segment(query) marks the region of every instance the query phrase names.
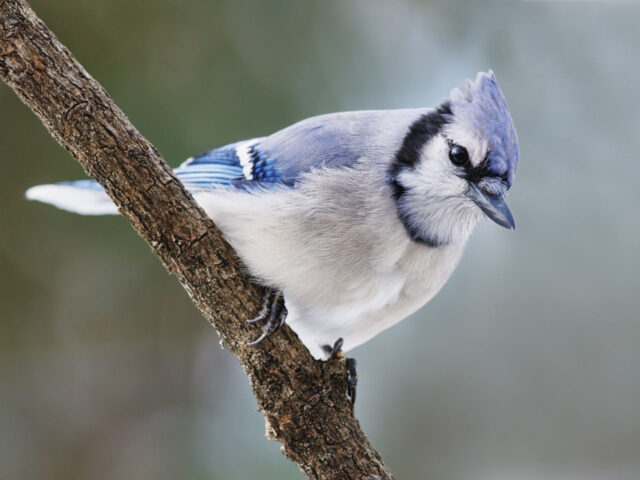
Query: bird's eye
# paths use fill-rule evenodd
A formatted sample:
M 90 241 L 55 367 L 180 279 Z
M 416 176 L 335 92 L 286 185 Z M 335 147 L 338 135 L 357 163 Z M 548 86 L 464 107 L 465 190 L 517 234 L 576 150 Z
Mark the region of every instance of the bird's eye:
M 467 151 L 464 147 L 457 145 L 453 145 L 449 151 L 449 157 L 452 163 L 457 166 L 462 166 L 469 162 L 469 156 Z

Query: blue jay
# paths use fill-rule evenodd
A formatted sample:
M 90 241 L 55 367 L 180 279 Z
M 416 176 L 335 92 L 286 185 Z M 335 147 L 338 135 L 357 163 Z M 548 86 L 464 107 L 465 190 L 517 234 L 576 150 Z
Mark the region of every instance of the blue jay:
M 516 225 L 504 197 L 514 181 L 519 156 L 517 137 L 508 108 L 493 73 L 481 73 L 455 90 L 436 108 L 342 112 L 308 118 L 271 135 L 238 142 L 192 157 L 176 168 L 174 172 L 223 233 L 255 279 L 270 289 L 258 320 L 265 320 L 262 338 L 276 330 L 285 318 L 315 358 L 326 358 L 337 346 L 349 351 L 422 307 L 441 289 L 457 265 L 473 228 L 484 216 L 511 230 Z M 25 196 L 73 212 L 90 215 L 117 214 L 117 209 L 101 187 L 90 179 L 31 187 Z

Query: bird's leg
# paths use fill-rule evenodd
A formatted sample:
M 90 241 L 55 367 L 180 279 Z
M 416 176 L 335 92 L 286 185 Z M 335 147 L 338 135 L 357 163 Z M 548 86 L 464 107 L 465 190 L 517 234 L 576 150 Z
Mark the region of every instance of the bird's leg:
M 357 383 L 358 383 L 357 366 L 357 361 L 353 358 L 346 357 L 346 361 L 347 375 L 348 375 L 347 382 L 347 397 L 349 398 L 352 409 L 355 403 Z M 336 358 L 340 355 L 342 355 L 342 348 L 344 341 L 342 337 L 335 341 L 334 346 L 324 345 L 322 348 L 328 356 L 328 361 Z
M 356 399 L 356 393 L 358 381 L 357 368 L 357 362 L 355 358 L 349 358 L 349 356 L 346 360 L 346 364 L 348 376 L 347 395 L 350 400 L 352 409 L 354 407 Z
M 284 302 L 284 298 L 281 292 L 274 289 L 270 289 L 265 296 L 262 308 L 257 317 L 248 321 L 250 323 L 256 323 L 261 321 L 265 322 L 262 327 L 262 334 L 254 341 L 249 343 L 250 346 L 256 345 L 272 334 L 280 329 L 285 322 L 288 313 Z

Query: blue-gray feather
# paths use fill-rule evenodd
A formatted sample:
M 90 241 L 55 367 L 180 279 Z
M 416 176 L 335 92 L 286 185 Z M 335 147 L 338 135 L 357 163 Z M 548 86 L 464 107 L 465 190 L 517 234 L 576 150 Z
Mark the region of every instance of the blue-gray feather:
M 237 152 L 237 147 L 243 142 L 238 142 L 197 155 L 187 160 L 173 171 L 188 190 L 198 190 L 211 188 L 212 185 L 231 186 L 237 181 L 243 178 L 243 172 Z
M 516 173 L 519 156 L 518 151 L 518 142 L 515 128 L 504 97 L 497 83 L 492 71 L 479 73 L 474 81 L 466 81 L 461 88 L 452 90 L 449 101 L 453 116 L 460 122 L 467 122 L 472 129 L 481 133 L 484 138 L 488 139 L 490 151 L 485 168 L 487 173 L 504 179 L 508 189 L 512 184 Z
M 300 177 L 313 169 L 349 167 L 362 158 L 378 159 L 392 157 L 400 146 L 411 124 L 428 109 L 406 109 L 400 110 L 356 111 L 329 114 L 308 118 L 266 137 L 233 143 L 190 158 L 173 171 L 188 190 L 195 192 L 219 187 L 244 188 L 258 186 L 265 188 L 284 185 L 293 187 Z M 102 189 L 96 182 L 89 180 L 65 182 L 78 188 Z M 246 160 L 251 164 L 244 170 L 240 152 L 246 150 Z
M 506 103 L 492 74 L 481 74 L 452 93 L 438 109 L 428 109 L 346 112 L 309 118 L 266 137 L 235 143 L 192 157 L 174 170 L 176 175 L 220 228 L 253 277 L 267 286 L 281 290 L 286 298 L 290 325 L 317 359 L 323 356 L 322 346 L 344 337 L 344 351 L 359 345 L 416 310 L 431 299 L 449 278 L 476 223 L 486 215 L 503 226 L 513 227 L 513 219 L 504 200 L 505 189 L 512 183 L 518 161 L 517 139 Z M 27 198 L 52 204 L 62 209 L 88 215 L 118 214 L 118 210 L 98 184 L 89 180 L 52 185 L 40 185 L 27 190 Z M 460 163 L 451 156 L 454 144 L 467 149 L 466 161 Z
M 412 124 L 430 110 L 426 109 L 402 109 L 398 110 L 376 110 L 334 113 L 308 118 L 266 137 L 227 145 L 191 158 L 174 170 L 177 177 L 192 191 L 223 187 L 234 187 L 282 185 L 292 186 L 306 173 L 314 169 L 348 167 L 360 159 L 391 159 L 400 148 Z M 491 148 L 485 169 L 488 173 L 503 178 L 509 187 L 513 181 L 518 163 L 518 149 L 517 138 L 506 102 L 492 73 L 480 73 L 474 81 L 468 81 L 459 89 L 455 89 L 448 100 L 453 115 L 460 121 L 464 121 L 488 139 Z M 244 170 L 238 151 L 244 145 L 248 145 L 250 168 Z M 80 188 L 101 188 L 93 181 L 79 181 L 72 184 Z
M 352 165 L 361 158 L 368 158 L 374 160 L 381 158 L 391 158 L 400 146 L 412 123 L 428 109 L 404 109 L 402 110 L 381 110 L 346 112 L 322 115 L 306 119 L 266 137 L 257 143 L 256 147 L 262 158 L 273 160 L 283 182 L 287 184 L 293 184 L 304 174 L 315 168 L 340 168 Z

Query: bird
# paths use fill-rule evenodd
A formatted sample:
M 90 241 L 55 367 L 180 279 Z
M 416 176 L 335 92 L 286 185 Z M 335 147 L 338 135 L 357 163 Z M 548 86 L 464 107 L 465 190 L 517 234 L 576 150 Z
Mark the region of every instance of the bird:
M 517 135 L 507 103 L 491 69 L 461 83 L 436 107 L 330 113 L 308 118 L 267 136 L 236 142 L 187 159 L 173 172 L 221 231 L 253 278 L 267 289 L 262 310 L 253 322 L 262 321 L 262 333 L 255 344 L 274 333 L 286 321 L 316 359 L 327 359 L 338 350 L 350 351 L 421 308 L 444 286 L 458 264 L 474 226 L 485 217 L 512 231 L 516 224 L 505 198 L 515 178 L 519 155 Z M 31 187 L 25 197 L 84 215 L 118 214 L 117 208 L 99 184 L 88 179 Z

